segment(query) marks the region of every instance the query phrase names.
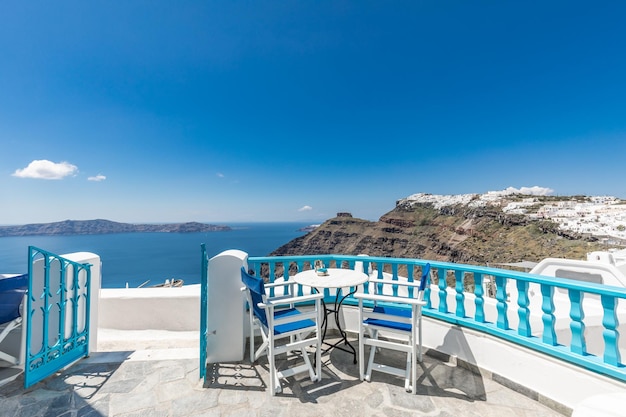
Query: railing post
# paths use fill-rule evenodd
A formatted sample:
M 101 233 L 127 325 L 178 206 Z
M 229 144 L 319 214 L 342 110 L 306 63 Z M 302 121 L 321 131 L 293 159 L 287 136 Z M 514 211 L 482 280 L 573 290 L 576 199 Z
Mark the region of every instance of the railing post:
M 496 286 L 496 298 L 497 302 L 496 306 L 497 314 L 497 328 L 506 330 L 510 328 L 509 327 L 507 312 L 507 301 L 506 286 L 507 278 L 500 276 L 495 276 Z
M 572 338 L 570 346 L 571 351 L 580 355 L 586 355 L 586 344 L 584 334 L 585 330 L 583 306 L 582 305 L 584 294 L 580 291 L 569 289 L 570 311 L 570 316 L 571 320 L 570 327 L 572 335 Z
M 475 320 L 480 323 L 484 323 L 485 321 L 484 302 L 483 275 L 484 274 L 476 272 L 473 274 L 475 285 Z
M 276 262 L 271 262 L 269 265 L 269 276 L 268 278 L 270 283 L 273 283 L 275 279 Z M 275 294 L 275 290 L 273 286 L 271 289 L 270 287 L 270 292 L 269 296 L 274 298 Z M 288 275 L 288 271 L 285 273 L 284 271 L 283 276 Z
M 616 297 L 601 295 L 601 301 L 604 313 L 602 322 L 604 327 L 603 336 L 605 344 L 604 357 L 605 362 L 614 366 L 618 366 L 621 361 L 619 349 L 619 335 L 618 328 L 619 324 L 616 312 Z
M 438 277 L 439 299 L 439 312 L 448 313 L 447 294 L 447 279 L 446 281 L 447 274 L 447 270 L 442 268 L 438 268 Z
M 542 297 L 542 320 L 543 324 L 542 341 L 547 344 L 553 346 L 557 346 L 557 341 L 555 327 L 555 318 L 554 311 L 555 309 L 553 296 L 554 292 L 554 286 L 546 284 L 542 284 L 540 285 Z
M 518 298 L 517 302 L 519 307 L 518 310 L 519 323 L 518 328 L 518 334 L 525 337 L 530 337 L 532 334 L 530 323 L 530 316 L 529 301 L 528 292 L 529 284 L 525 281 L 517 280 L 516 284 L 518 292 Z
M 414 282 L 414 265 L 412 264 L 408 264 L 406 265 L 407 271 L 407 281 L 410 282 Z M 409 297 L 413 297 L 414 295 L 413 288 L 409 287 L 407 291 Z
M 304 261 L 297 261 L 296 264 L 297 272 L 300 272 L 304 270 Z M 298 284 L 297 287 L 298 287 L 297 294 L 298 296 L 302 296 L 304 294 L 303 287 L 302 285 Z M 286 279 L 290 279 L 291 278 L 287 276 Z
M 456 317 L 465 317 L 465 306 L 464 302 L 465 300 L 464 289 L 464 272 L 460 270 L 455 270 L 455 289 L 456 293 L 455 297 L 456 301 Z

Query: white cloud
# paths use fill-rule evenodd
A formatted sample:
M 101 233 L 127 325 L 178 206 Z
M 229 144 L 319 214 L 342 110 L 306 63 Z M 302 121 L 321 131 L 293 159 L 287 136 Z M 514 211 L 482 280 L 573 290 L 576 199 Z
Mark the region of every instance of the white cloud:
M 52 180 L 62 179 L 68 176 L 74 176 L 78 171 L 78 167 L 67 162 L 55 163 L 48 160 L 34 160 L 25 168 L 16 170 L 12 175 L 13 176 L 21 178 L 28 178 Z
M 93 181 L 97 182 L 101 181 L 106 180 L 106 176 L 101 174 L 97 174 L 99 175 L 89 177 L 87 178 L 89 181 Z
M 555 190 L 545 187 L 534 186 L 532 187 L 522 187 L 519 189 L 512 187 L 508 187 L 505 191 L 510 194 L 518 194 L 531 195 L 546 196 L 552 194 Z
M 297 210 L 300 212 L 309 211 L 313 209 L 311 206 L 306 205 L 304 206 Z
M 225 177 L 224 174 L 223 174 L 219 172 L 216 174 L 218 176 L 216 177 L 223 178 Z

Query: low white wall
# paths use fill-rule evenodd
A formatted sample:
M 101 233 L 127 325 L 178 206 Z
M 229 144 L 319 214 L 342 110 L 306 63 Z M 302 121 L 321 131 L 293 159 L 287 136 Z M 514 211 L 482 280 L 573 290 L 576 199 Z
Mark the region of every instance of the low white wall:
M 426 320 L 424 327 L 424 344 L 440 352 L 449 354 L 492 373 L 505 378 L 518 385 L 529 389 L 544 397 L 573 410 L 584 399 L 595 395 L 616 392 L 624 392 L 624 384 L 573 365 L 485 334 L 432 320 Z
M 100 289 L 98 328 L 129 330 L 158 330 L 181 331 L 198 331 L 200 327 L 200 284 L 195 285 L 185 285 L 181 287 L 163 288 L 138 288 Z

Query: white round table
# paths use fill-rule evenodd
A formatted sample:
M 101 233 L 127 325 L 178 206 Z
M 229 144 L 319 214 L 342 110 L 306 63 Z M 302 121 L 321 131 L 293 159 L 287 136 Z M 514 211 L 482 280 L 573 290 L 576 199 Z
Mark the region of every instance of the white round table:
M 351 288 L 347 294 L 339 296 L 339 292 L 336 293 L 333 308 L 329 308 L 322 298 L 324 313 L 323 321 L 322 325 L 323 329 L 322 342 L 330 347 L 325 352 L 332 348 L 337 348 L 346 352 L 353 354 L 355 365 L 357 361 L 356 349 L 351 345 L 347 339 L 347 334 L 342 328 L 340 322 L 340 312 L 343 301 L 349 296 L 355 293 L 359 285 L 363 284 L 368 281 L 368 275 L 364 273 L 349 269 L 333 268 L 327 268 L 328 275 L 323 276 L 319 276 L 315 270 L 308 270 L 297 273 L 293 278 L 295 282 L 304 286 L 308 286 L 317 292 L 321 289 L 330 289 Z M 324 341 L 327 329 L 327 314 L 334 314 L 336 326 L 342 338 L 336 343 L 329 343 Z M 342 343 L 349 348 L 349 350 L 340 345 Z
M 315 270 L 308 270 L 297 273 L 292 279 L 299 284 L 315 288 L 339 288 L 354 287 L 363 284 L 368 281 L 368 275 L 362 272 L 355 271 L 350 269 L 327 268 L 328 276 L 318 276 Z

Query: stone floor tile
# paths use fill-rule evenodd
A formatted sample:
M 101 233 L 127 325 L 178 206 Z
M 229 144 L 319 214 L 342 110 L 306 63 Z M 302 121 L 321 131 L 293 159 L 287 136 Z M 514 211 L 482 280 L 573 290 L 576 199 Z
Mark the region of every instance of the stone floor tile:
M 353 364 L 351 355 L 335 349 L 323 357 L 322 380 L 314 383 L 304 374 L 281 381 L 283 392 L 273 397 L 268 391 L 269 376 L 266 357 L 251 365 L 247 357 L 240 363 L 211 364 L 208 368 L 206 384 L 198 378 L 199 359 L 164 360 L 144 359 L 164 356 L 148 354 L 123 356 L 143 359 L 129 359 L 119 363 L 106 363 L 105 357 L 93 357 L 72 367 L 25 390 L 22 378 L 0 388 L 0 416 L 55 417 L 125 417 L 158 416 L 211 417 L 222 416 L 247 417 L 332 416 L 367 417 L 371 416 L 486 417 L 557 417 L 562 415 L 523 395 L 486 377 L 426 356 L 418 371 L 417 395 L 405 392 L 403 379 L 380 373 L 373 373 L 371 382 L 360 382 L 357 365 Z M 392 362 L 403 363 L 403 359 L 391 357 Z

